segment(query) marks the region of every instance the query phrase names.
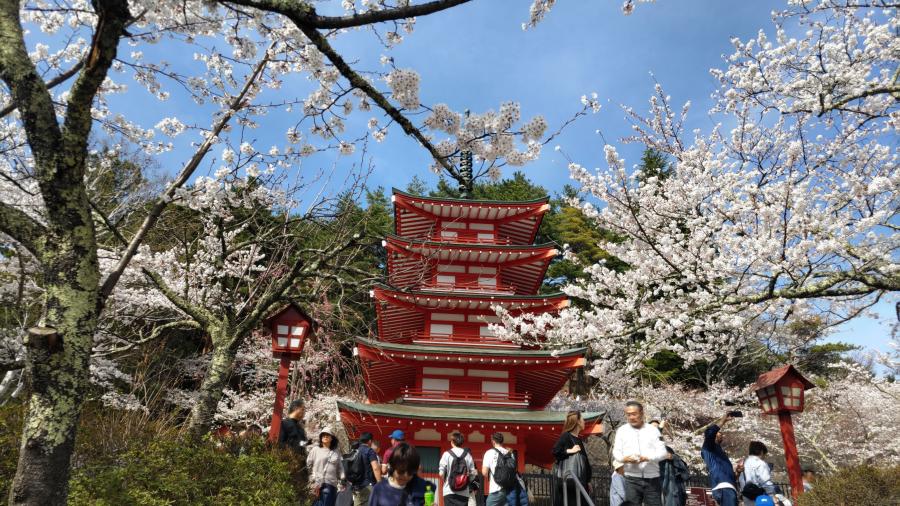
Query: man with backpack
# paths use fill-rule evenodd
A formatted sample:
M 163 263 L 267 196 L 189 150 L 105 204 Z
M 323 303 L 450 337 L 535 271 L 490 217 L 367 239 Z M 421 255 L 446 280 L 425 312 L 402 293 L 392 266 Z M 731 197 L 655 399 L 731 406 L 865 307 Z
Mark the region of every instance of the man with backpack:
M 463 447 L 464 439 L 461 433 L 455 431 L 450 435 L 451 448 L 442 455 L 439 464 L 439 474 L 444 483 L 442 488 L 443 502 L 444 506 L 467 506 L 469 498 L 469 486 L 476 473 L 474 461 L 468 449 Z
M 345 477 L 351 488 L 354 506 L 367 506 L 374 484 L 380 481 L 382 476 L 381 469 L 376 453 L 369 445 L 372 440 L 372 433 L 365 432 L 360 435 L 358 444 L 347 454 L 343 456 L 342 461 Z
M 491 437 L 493 448 L 486 452 L 483 459 L 482 472 L 485 478 L 485 482 L 489 484 L 486 506 L 528 506 L 528 495 L 518 474 L 518 467 L 515 452 L 503 446 L 504 438 L 502 433 L 496 432 Z

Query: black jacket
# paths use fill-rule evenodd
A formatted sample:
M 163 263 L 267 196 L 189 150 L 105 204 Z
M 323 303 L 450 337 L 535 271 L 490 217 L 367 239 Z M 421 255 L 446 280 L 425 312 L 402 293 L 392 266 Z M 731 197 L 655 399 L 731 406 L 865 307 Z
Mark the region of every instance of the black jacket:
M 561 435 L 553 447 L 552 452 L 557 462 L 560 463 L 571 456 L 566 451 L 578 444 L 581 448 L 580 454 L 581 452 L 584 456 L 587 464 L 585 483 L 589 483 L 592 475 L 592 471 L 586 450 L 586 445 L 581 439 L 568 432 Z
M 282 419 L 278 442 L 280 447 L 285 448 L 290 448 L 296 451 L 302 451 L 305 445 L 308 443 L 306 434 L 304 429 L 300 422 L 290 417 Z

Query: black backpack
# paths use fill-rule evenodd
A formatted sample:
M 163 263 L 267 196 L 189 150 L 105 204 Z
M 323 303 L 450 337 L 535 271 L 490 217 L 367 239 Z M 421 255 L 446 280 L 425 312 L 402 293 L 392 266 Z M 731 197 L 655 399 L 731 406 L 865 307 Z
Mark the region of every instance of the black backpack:
M 516 458 L 512 450 L 503 453 L 495 449 L 498 454 L 495 468 L 493 471 L 493 479 L 499 486 L 505 490 L 514 490 L 518 483 Z
M 447 480 L 449 487 L 452 491 L 463 491 L 468 489 L 470 479 L 469 468 L 466 457 L 469 453 L 469 449 L 464 449 L 461 455 L 457 456 L 451 449 L 449 452 L 451 456 L 451 462 Z
M 363 453 L 358 446 L 342 456 L 342 465 L 346 480 L 352 485 L 357 486 L 362 484 L 366 477 L 366 473 L 365 462 L 363 462 Z

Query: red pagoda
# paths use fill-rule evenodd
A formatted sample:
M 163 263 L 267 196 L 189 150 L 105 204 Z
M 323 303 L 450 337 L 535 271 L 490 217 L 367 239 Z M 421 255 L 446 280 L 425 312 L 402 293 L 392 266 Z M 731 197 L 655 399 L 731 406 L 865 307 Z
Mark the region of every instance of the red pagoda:
M 491 433 L 503 432 L 507 445 L 518 450 L 521 471 L 526 463 L 546 468 L 553 464 L 551 449 L 561 432 L 566 413 L 544 410 L 575 369 L 584 365 L 585 348 L 549 351 L 504 341 L 494 336 L 488 326 L 499 321 L 492 307 L 500 306 L 514 314 L 554 312 L 568 306 L 564 294 L 537 294 L 551 259 L 559 253 L 550 245 L 533 245 L 544 214 L 549 209 L 548 198 L 516 202 L 429 198 L 393 190 L 396 235 L 389 236 L 383 243 L 387 250 L 388 285 L 377 286 L 372 292 L 377 312 L 377 339 L 358 338 L 356 347 L 369 397 L 367 403 L 339 402 L 340 416 L 351 438 L 368 430 L 387 445 L 386 435 L 399 428 L 422 455 L 424 470 L 435 471 L 441 453 L 449 448 L 448 434 L 458 429 L 478 462 L 489 447 Z M 599 431 L 601 413 L 584 413 L 586 432 Z

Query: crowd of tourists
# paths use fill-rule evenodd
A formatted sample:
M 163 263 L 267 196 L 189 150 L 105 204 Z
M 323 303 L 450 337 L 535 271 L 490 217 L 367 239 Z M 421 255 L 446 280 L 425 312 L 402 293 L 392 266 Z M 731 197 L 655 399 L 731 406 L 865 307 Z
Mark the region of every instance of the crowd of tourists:
M 305 453 L 311 491 L 317 506 L 337 506 L 341 489 L 350 489 L 344 496 L 349 506 L 351 496 L 353 506 L 431 506 L 437 503 L 436 496 L 441 495 L 445 506 L 529 506 L 529 496 L 525 482 L 520 474 L 516 451 L 506 446 L 502 432 L 492 434 L 489 448 L 482 457 L 479 470 L 462 433 L 455 431 L 450 434 L 450 448 L 440 456 L 437 473 L 442 484 L 439 491 L 435 484 L 421 476 L 421 457 L 415 446 L 407 442 L 404 431 L 398 429 L 389 434 L 390 445 L 381 455 L 379 445 L 371 433 L 363 432 L 353 444 L 349 453 L 341 455 L 337 434 L 329 427 L 322 427 L 315 442 L 308 440 L 302 423 L 304 412 L 302 401 L 293 401 L 281 426 L 279 445 Z M 686 484 L 690 477 L 688 466 L 662 439 L 659 420 L 645 421 L 643 405 L 631 400 L 624 407 L 625 423 L 617 429 L 612 449 L 613 469 L 609 489 L 609 506 L 684 506 L 687 501 Z M 770 466 L 763 460 L 767 453 L 766 445 L 757 441 L 751 442 L 747 457 L 734 465 L 722 446 L 722 427 L 741 413 L 731 412 L 706 427 L 701 454 L 707 468 L 713 497 L 719 506 L 791 506 L 772 480 Z M 582 436 L 586 424 L 579 411 L 569 411 L 562 432 L 553 447 L 552 504 L 556 506 L 579 504 L 579 496 L 590 495 L 592 469 Z M 804 472 L 804 488 L 812 487 L 814 472 Z

